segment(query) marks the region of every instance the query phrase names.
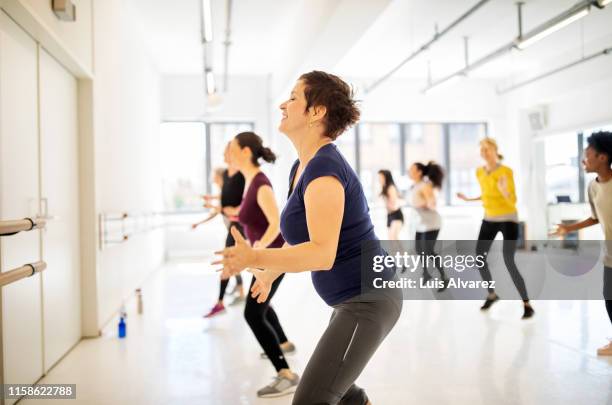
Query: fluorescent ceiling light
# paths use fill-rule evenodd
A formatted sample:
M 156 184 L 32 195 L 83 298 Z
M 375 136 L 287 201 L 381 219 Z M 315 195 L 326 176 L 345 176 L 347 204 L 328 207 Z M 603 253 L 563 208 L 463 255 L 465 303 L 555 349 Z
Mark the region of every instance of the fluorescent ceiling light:
M 577 10 L 568 13 L 562 16 L 555 21 L 553 21 L 545 26 L 537 29 L 528 34 L 517 43 L 517 48 L 522 50 L 539 41 L 557 31 L 584 17 L 590 13 L 590 8 L 588 5 Z M 612 0 L 605 0 L 609 2 Z
M 598 0 L 598 2 L 599 6 L 604 7 L 610 4 L 611 2 L 612 4 L 612 0 Z
M 213 40 L 212 19 L 211 0 L 202 0 L 201 6 L 202 8 L 202 42 L 210 42 Z
M 210 70 L 206 70 L 205 76 L 206 86 L 206 90 L 209 95 L 211 95 L 215 93 L 216 92 L 214 76 L 213 72 Z

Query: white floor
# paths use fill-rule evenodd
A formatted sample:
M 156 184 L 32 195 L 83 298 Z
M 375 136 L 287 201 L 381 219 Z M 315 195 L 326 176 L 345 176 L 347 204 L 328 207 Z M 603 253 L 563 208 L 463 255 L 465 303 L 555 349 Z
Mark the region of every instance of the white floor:
M 594 352 L 612 333 L 602 302 L 534 302 L 537 317 L 527 322 L 520 320 L 521 303 L 509 301 L 497 303 L 487 315 L 478 310 L 480 302 L 406 301 L 401 319 L 360 378 L 358 384 L 365 387 L 374 405 L 423 404 L 546 404 L 597 405 L 612 404 L 612 359 L 598 358 Z M 144 315 L 135 314 L 134 302 L 130 302 L 127 339 L 116 339 L 116 324 L 109 325 L 102 338 L 83 341 L 43 379 L 40 383 L 76 383 L 78 400 L 63 401 L 53 400 L 53 404 L 204 404 L 208 405 L 261 404 L 291 404 L 291 397 L 262 400 L 256 398 L 255 391 L 270 381 L 275 371 L 268 362 L 259 358 L 260 349 L 242 317 L 241 307 L 229 307 L 227 313 L 210 320 L 203 319 L 202 315 L 214 302 L 218 288 L 217 277 L 202 263 L 168 264 L 153 276 L 144 287 Z M 298 373 L 302 371 L 331 312 L 313 291 L 308 274 L 287 276 L 273 302 L 288 336 L 298 347 L 297 354 L 289 358 L 290 364 Z M 26 400 L 20 404 L 36 404 L 43 401 Z

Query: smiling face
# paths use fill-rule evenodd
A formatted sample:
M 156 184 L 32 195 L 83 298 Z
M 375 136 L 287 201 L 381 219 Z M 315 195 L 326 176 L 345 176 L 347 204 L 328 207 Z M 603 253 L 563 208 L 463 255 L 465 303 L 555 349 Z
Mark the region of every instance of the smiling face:
M 282 112 L 282 118 L 279 127 L 280 132 L 289 135 L 302 132 L 307 130 L 309 125 L 309 115 L 306 109 L 307 102 L 304 93 L 305 85 L 302 80 L 298 80 L 291 92 L 289 99 L 281 104 L 280 108 Z
M 608 160 L 606 154 L 599 153 L 593 148 L 589 146 L 584 151 L 584 157 L 582 161 L 584 169 L 588 173 L 594 173 L 598 171 L 603 168 L 609 167 Z

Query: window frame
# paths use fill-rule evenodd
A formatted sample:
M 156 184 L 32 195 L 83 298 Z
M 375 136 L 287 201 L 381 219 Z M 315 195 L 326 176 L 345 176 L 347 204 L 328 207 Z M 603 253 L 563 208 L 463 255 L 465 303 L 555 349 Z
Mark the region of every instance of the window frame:
M 455 124 L 472 125 L 484 125 L 484 137 L 489 136 L 489 126 L 488 121 L 449 121 L 443 122 L 421 121 L 364 121 L 355 125 L 353 133 L 355 149 L 355 165 L 354 169 L 356 173 L 361 174 L 361 150 L 360 127 L 363 125 L 399 125 L 400 141 L 399 139 L 400 169 L 401 173 L 405 174 L 407 170 L 407 159 L 405 151 L 405 147 L 407 139 L 407 127 L 411 125 L 440 125 L 442 128 L 442 149 L 443 161 L 441 162 L 446 172 L 444 183 L 444 195 L 447 206 L 455 206 L 452 202 L 452 191 L 450 181 L 452 168 L 451 157 L 450 126 Z
M 205 161 L 204 168 L 205 190 L 205 194 L 210 194 L 213 191 L 211 177 L 212 172 L 211 133 L 211 126 L 216 125 L 249 125 L 251 131 L 254 131 L 255 123 L 253 120 L 214 120 L 192 119 L 169 119 L 160 121 L 160 125 L 167 123 L 196 123 L 203 124 L 204 132 L 203 134 L 205 146 Z

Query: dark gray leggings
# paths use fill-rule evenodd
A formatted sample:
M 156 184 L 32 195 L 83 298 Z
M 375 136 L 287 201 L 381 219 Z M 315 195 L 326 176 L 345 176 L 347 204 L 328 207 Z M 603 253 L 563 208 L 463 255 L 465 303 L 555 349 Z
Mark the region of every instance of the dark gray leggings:
M 293 399 L 292 405 L 331 405 L 335 404 L 350 405 L 365 405 L 368 400 L 364 390 L 353 383 L 357 379 L 379 346 L 393 327 L 400 316 L 402 305 L 401 289 L 383 292 L 367 293 L 350 299 L 335 306 L 328 326 L 321 338 L 306 367 Z

